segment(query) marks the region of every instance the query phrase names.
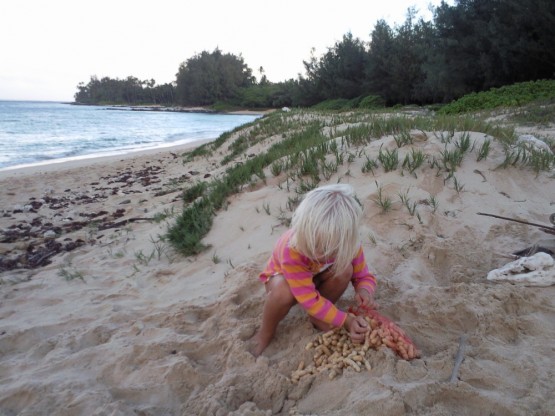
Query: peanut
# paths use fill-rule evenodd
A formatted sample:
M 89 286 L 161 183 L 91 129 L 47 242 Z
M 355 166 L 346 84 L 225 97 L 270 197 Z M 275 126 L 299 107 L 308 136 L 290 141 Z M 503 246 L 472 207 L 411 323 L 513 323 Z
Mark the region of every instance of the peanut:
M 367 358 L 367 353 L 371 348 L 376 349 L 384 345 L 394 350 L 402 359 L 409 360 L 418 357 L 418 352 L 399 327 L 391 322 L 374 317 L 364 316 L 371 329 L 365 335 L 363 343 L 354 344 L 345 328 L 338 328 L 319 335 L 305 346 L 306 351 L 314 350 L 312 364 L 305 368 L 305 363 L 301 362 L 297 368 L 292 374 L 291 381 L 296 384 L 303 377 L 328 371 L 330 380 L 341 374 L 342 370 L 346 368 L 350 368 L 359 373 L 364 365 L 367 371 L 371 371 L 371 366 Z
M 367 359 L 365 357 L 363 361 L 365 366 L 368 371 L 371 371 L 371 366 Z
M 359 365 L 351 359 L 350 358 L 346 358 L 345 357 L 344 362 L 352 367 L 356 372 L 360 372 L 360 370 L 361 370 Z

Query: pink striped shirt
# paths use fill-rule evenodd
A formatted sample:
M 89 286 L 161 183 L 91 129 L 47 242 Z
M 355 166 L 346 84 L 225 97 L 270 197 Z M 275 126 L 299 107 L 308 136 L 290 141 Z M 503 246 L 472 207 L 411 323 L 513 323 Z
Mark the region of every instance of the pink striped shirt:
M 313 282 L 314 275 L 318 273 L 324 265 L 305 256 L 290 246 L 290 240 L 293 234 L 293 230 L 289 230 L 280 237 L 275 246 L 272 254 L 265 268 L 259 277 L 261 281 L 267 282 L 271 276 L 278 274 L 283 275 L 287 282 L 295 299 L 311 316 L 337 327 L 342 326 L 348 315 L 339 309 L 331 302 L 320 295 Z M 363 251 L 361 246 L 352 262 L 353 270 L 351 281 L 355 289 L 364 288 L 371 294 L 375 292 L 376 278 L 368 270 Z

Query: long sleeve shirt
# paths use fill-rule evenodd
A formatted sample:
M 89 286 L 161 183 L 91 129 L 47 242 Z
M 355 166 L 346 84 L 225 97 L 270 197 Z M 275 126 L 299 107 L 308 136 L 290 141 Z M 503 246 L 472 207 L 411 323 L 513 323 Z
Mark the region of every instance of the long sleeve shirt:
M 294 230 L 289 230 L 280 237 L 266 266 L 259 277 L 261 281 L 266 282 L 273 276 L 279 274 L 283 275 L 287 282 L 293 295 L 301 307 L 305 309 L 309 315 L 336 327 L 343 326 L 348 314 L 340 310 L 330 301 L 320 295 L 313 281 L 314 275 L 320 272 L 325 265 L 309 258 L 290 246 L 290 242 Z M 351 282 L 356 290 L 364 287 L 370 294 L 374 293 L 376 286 L 376 277 L 369 272 L 361 245 L 356 255 L 352 260 L 353 272 Z

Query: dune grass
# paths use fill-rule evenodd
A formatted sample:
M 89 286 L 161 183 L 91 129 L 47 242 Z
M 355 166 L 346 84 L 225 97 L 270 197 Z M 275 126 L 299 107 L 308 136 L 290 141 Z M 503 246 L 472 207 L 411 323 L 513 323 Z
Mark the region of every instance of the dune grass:
M 244 187 L 266 180 L 266 172 L 275 176 L 284 175 L 286 179 L 279 187 L 295 194 L 288 203 L 288 209 L 293 210 L 303 194 L 316 187 L 322 179 L 329 180 L 342 164 L 353 162 L 357 157 L 366 157 L 362 172 L 374 174 L 380 166 L 386 171 L 395 171 L 400 167 L 398 148 L 412 143 L 411 131 L 430 132 L 454 132 L 446 135 L 445 149 L 438 160 L 413 149 L 406 153 L 400 170 L 407 169 L 413 176 L 427 158 L 431 166 L 448 173 L 450 179 L 465 156 L 473 150 L 469 132 L 481 132 L 501 142 L 507 150 L 507 159 L 502 167 L 525 163 L 534 169 L 543 170 L 553 165 L 553 160 L 535 155 L 529 150 L 515 150 L 516 137 L 513 128 L 489 123 L 480 117 L 444 115 L 423 117 L 412 117 L 393 113 L 356 110 L 343 113 L 325 111 L 311 112 L 296 110 L 289 113 L 276 112 L 221 136 L 213 142 L 202 146 L 184 157 L 186 161 L 199 157 L 210 157 L 216 150 L 228 148 L 221 160 L 222 166 L 229 166 L 222 177 L 198 183 L 183 192 L 184 209 L 169 229 L 167 236 L 173 247 L 186 256 L 197 254 L 206 249 L 201 239 L 210 231 L 214 217 L 230 196 L 241 191 Z M 366 155 L 362 146 L 386 136 L 393 136 L 399 147 L 394 150 L 380 149 L 377 160 Z M 487 158 L 489 147 L 489 141 L 476 150 L 479 160 Z M 248 154 L 250 147 L 266 141 L 268 146 L 266 151 Z M 456 181 L 455 188 L 459 194 L 463 189 L 463 185 Z M 391 208 L 384 198 L 385 211 Z M 464 132 L 456 137 L 455 132 Z

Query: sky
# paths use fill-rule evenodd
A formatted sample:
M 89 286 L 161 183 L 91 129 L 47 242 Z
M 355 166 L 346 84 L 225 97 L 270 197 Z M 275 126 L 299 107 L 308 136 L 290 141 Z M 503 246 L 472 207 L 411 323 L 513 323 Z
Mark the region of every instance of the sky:
M 438 6 L 441 0 L 282 0 L 276 1 L 230 0 L 94 0 L 31 0 L 11 1 L 0 2 L 0 100 L 29 100 L 72 101 L 79 82 L 88 83 L 91 76 L 121 78 L 132 75 L 142 80 L 153 78 L 159 84 L 174 81 L 180 64 L 199 53 L 216 49 L 242 57 L 258 79 L 260 66 L 270 81 L 278 82 L 304 75 L 303 60 L 308 60 L 314 47 L 316 57 L 320 57 L 348 32 L 368 43 L 376 21 L 383 18 L 392 27 L 405 21 L 408 8 L 414 6 L 425 20 L 432 20 L 430 6 Z

